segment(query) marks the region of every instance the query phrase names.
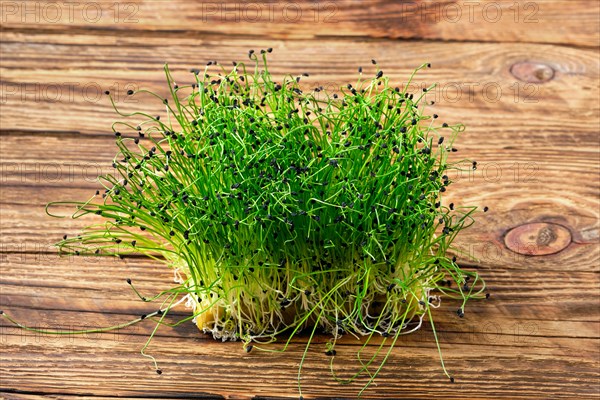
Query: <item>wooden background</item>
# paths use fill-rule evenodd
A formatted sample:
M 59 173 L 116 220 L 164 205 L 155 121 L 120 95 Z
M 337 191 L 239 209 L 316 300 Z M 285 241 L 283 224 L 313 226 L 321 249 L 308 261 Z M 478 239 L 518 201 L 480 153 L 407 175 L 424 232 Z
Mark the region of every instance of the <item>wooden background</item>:
M 459 240 L 460 247 L 480 260 L 460 259 L 465 266 L 478 270 L 490 285 L 491 299 L 469 303 L 463 320 L 454 314 L 458 304 L 446 299 L 434 313 L 446 364 L 457 381 L 451 385 L 442 373 L 430 327 L 424 329 L 401 340 L 367 397 L 381 398 L 596 398 L 600 397 L 599 130 L 599 3 L 594 1 L 409 1 L 271 1 L 222 4 L 185 0 L 159 1 L 27 2 L 2 0 L 0 158 L 2 190 L 0 194 L 1 244 L 0 308 L 32 326 L 74 328 L 112 325 L 153 309 L 137 300 L 124 281 L 129 276 L 146 292 L 170 286 L 173 276 L 157 263 L 137 257 L 123 259 L 58 258 L 50 245 L 66 233 L 73 236 L 87 221 L 47 218 L 43 207 L 49 201 L 87 198 L 97 187 L 93 177 L 108 170 L 116 149 L 109 124 L 117 118 L 101 91 L 111 90 L 124 109 L 152 109 L 155 105 L 125 99 L 126 89 L 144 87 L 164 92 L 163 63 L 169 62 L 179 82 L 190 80 L 188 70 L 215 59 L 225 64 L 244 58 L 247 50 L 274 47 L 270 69 L 274 74 L 311 72 L 311 83 L 332 88 L 354 79 L 358 65 L 368 71 L 373 57 L 393 80 L 404 82 L 413 68 L 428 60 L 434 67 L 418 76 L 419 83 L 438 83 L 436 111 L 448 123 L 463 122 L 469 128 L 459 140 L 460 155 L 479 161 L 476 173 L 457 177 L 446 201 L 491 207 Z M 265 399 L 297 397 L 296 374 L 305 338 L 299 337 L 285 354 L 243 353 L 240 343 L 220 343 L 198 334 L 192 323 L 174 329 L 162 327 L 149 348 L 164 372 L 160 377 L 138 352 L 153 327 L 150 322 L 116 332 L 94 335 L 53 337 L 19 331 L 2 319 L 0 329 L 0 395 L 6 398 L 123 397 Z M 345 387 L 332 382 L 323 349 L 327 337 L 319 337 L 303 368 L 304 398 L 354 398 L 364 380 Z M 348 337 L 338 346 L 336 362 L 342 372 L 350 372 L 358 342 Z

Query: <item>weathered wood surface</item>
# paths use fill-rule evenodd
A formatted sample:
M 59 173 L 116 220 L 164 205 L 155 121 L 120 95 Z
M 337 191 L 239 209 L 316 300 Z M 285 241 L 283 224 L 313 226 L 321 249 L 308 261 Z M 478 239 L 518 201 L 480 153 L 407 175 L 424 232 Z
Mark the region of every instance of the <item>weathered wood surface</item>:
M 126 97 L 127 89 L 145 87 L 165 95 L 163 64 L 168 61 L 179 84 L 192 84 L 190 69 L 204 66 L 208 60 L 218 60 L 227 66 L 232 60 L 243 61 L 250 48 L 273 47 L 270 70 L 274 75 L 312 73 L 307 85 L 322 86 L 333 90 L 357 79 L 357 67 L 362 65 L 366 73 L 376 74 L 369 61 L 374 57 L 385 72 L 399 85 L 405 83 L 413 69 L 425 62 L 432 62 L 434 68 L 420 72 L 413 86 L 417 90 L 437 82 L 439 86 L 428 98 L 437 102 L 435 108 L 447 121 L 461 121 L 469 126 L 470 132 L 493 137 L 509 130 L 527 138 L 527 143 L 539 145 L 536 139 L 541 131 L 546 135 L 573 135 L 582 131 L 593 132 L 593 122 L 599 113 L 595 104 L 600 74 L 595 50 L 552 45 L 503 43 L 474 44 L 469 42 L 451 43 L 442 42 L 362 40 L 349 43 L 340 39 L 300 40 L 290 41 L 243 38 L 230 38 L 225 43 L 219 35 L 205 35 L 201 39 L 182 37 L 129 37 L 99 36 L 88 33 L 41 35 L 11 31 L 3 33 L 3 51 L 2 78 L 4 85 L 3 110 L 4 118 L 12 123 L 2 129 L 7 130 L 111 135 L 110 125 L 115 119 L 115 113 L 103 91 L 112 91 L 118 105 L 128 111 L 143 105 L 150 111 L 164 114 L 164 106 L 145 97 Z M 520 80 L 511 71 L 516 64 L 533 59 L 542 67 L 552 68 L 554 78 L 543 84 L 534 84 Z M 21 117 L 24 108 L 35 110 L 26 120 Z M 44 54 L 43 68 L 37 57 Z M 519 126 L 514 125 L 514 118 L 520 118 Z
M 517 278 L 514 273 L 489 266 L 480 269 L 493 285 L 493 296 L 489 301 L 471 304 L 464 319 L 459 319 L 453 312 L 457 304 L 448 301 L 438 310 L 436 322 L 447 364 L 461 379 L 453 386 L 441 379 L 430 327 L 404 338 L 371 394 L 392 397 L 402 394 L 418 397 L 426 389 L 428 397 L 533 396 L 558 390 L 562 396 L 593 395 L 596 388 L 582 385 L 579 380 L 595 381 L 597 371 L 597 333 L 598 315 L 590 312 L 590 300 L 580 293 L 594 293 L 598 283 L 593 272 L 562 272 L 532 271 Z M 244 391 L 256 396 L 294 395 L 295 369 L 304 343 L 302 338 L 296 339 L 287 353 L 276 355 L 255 352 L 246 355 L 239 343 L 219 343 L 198 334 L 192 325 L 160 329 L 150 348 L 165 372 L 161 377 L 156 377 L 149 364 L 137 354 L 153 326 L 149 323 L 111 333 L 56 337 L 27 333 L 6 325 L 2 326 L 3 374 L 11 374 L 11 384 L 34 393 L 93 393 L 97 395 L 153 395 L 161 397 L 206 393 L 243 398 Z M 125 283 L 125 276 L 135 276 L 135 284 L 145 293 L 167 287 L 171 275 L 155 263 L 140 259 L 82 262 L 77 258 L 59 258 L 54 255 L 9 254 L 4 256 L 3 306 L 22 320 L 34 319 L 37 327 L 63 326 L 67 329 L 102 326 L 127 320 L 155 308 L 136 299 Z M 351 396 L 358 386 L 339 387 L 323 378 L 328 373 L 327 357 L 317 350 L 309 356 L 303 380 L 306 392 L 315 395 L 337 394 Z M 357 342 L 347 337 L 338 348 L 339 367 L 345 372 L 352 361 Z M 315 340 L 314 348 L 322 350 L 326 337 Z M 17 375 L 6 364 L 20 368 Z M 519 387 L 515 387 L 513 379 L 520 379 Z
M 49 218 L 43 207 L 50 200 L 86 199 L 99 187 L 93 177 L 109 171 L 115 148 L 109 125 L 116 117 L 102 91 L 109 88 L 123 108 L 162 110 L 146 99 L 125 98 L 127 88 L 145 87 L 163 91 L 162 64 L 168 61 L 181 84 L 191 77 L 187 71 L 216 58 L 225 64 L 242 59 L 249 48 L 274 47 L 270 69 L 274 74 L 310 72 L 309 85 L 333 88 L 354 79 L 357 66 L 368 68 L 373 57 L 391 79 L 402 83 L 414 67 L 430 60 L 435 66 L 419 75 L 417 84 L 438 82 L 435 110 L 447 122 L 463 122 L 469 128 L 459 140 L 460 156 L 479 160 L 479 169 L 472 175 L 456 176 L 446 201 L 491 207 L 457 242 L 459 249 L 480 258 L 478 262 L 461 257 L 462 262 L 485 276 L 493 296 L 489 300 L 469 303 L 464 320 L 454 314 L 458 305 L 448 299 L 434 312 L 446 363 L 457 380 L 452 386 L 442 374 L 430 325 L 400 341 L 367 398 L 592 398 L 600 396 L 600 226 L 599 65 L 598 61 L 599 3 L 586 1 L 482 2 L 475 6 L 471 23 L 466 2 L 331 2 L 257 3 L 267 21 L 253 22 L 249 4 L 224 5 L 179 0 L 82 3 L 56 21 L 51 2 L 31 2 L 28 15 L 21 14 L 23 2 L 2 1 L 0 132 L 0 308 L 37 327 L 63 326 L 69 329 L 116 324 L 156 308 L 137 300 L 124 281 L 130 276 L 144 293 L 170 287 L 173 275 L 157 262 L 140 258 L 58 258 L 50 245 L 64 234 L 75 234 L 87 221 Z M 164 373 L 156 376 L 150 362 L 138 353 L 153 328 L 151 321 L 112 333 L 58 337 L 22 332 L 0 320 L 0 396 L 8 398 L 126 397 L 268 399 L 297 397 L 296 370 L 307 338 L 297 337 L 286 353 L 243 352 L 240 343 L 220 343 L 199 334 L 191 324 L 160 328 L 148 351 L 157 358 Z M 317 337 L 302 373 L 304 398 L 355 397 L 361 385 L 340 386 L 331 380 L 324 347 L 327 337 Z M 348 336 L 338 347 L 336 365 L 343 374 L 352 371 L 358 342 Z M 495 4 L 502 8 L 502 19 L 493 23 Z M 451 23 L 457 5 L 464 16 Z M 95 8 L 101 7 L 100 19 L 93 21 Z M 185 317 L 188 311 L 181 307 L 176 316 Z
M 126 33 L 134 36 L 177 37 L 183 36 L 201 38 L 208 33 L 222 35 L 224 44 L 231 38 L 242 37 L 254 40 L 275 39 L 287 40 L 302 39 L 316 40 L 334 37 L 354 40 L 363 38 L 454 41 L 555 43 L 571 46 L 593 47 L 598 45 L 597 17 L 600 7 L 599 3 L 582 0 L 544 0 L 532 1 L 496 0 L 469 1 L 465 0 L 428 0 L 393 2 L 382 0 L 369 0 L 358 2 L 350 0 L 326 1 L 311 1 L 305 0 L 286 2 L 270 0 L 261 2 L 195 2 L 183 0 L 122 1 L 106 0 L 87 2 L 68 2 L 64 5 L 50 0 L 38 1 L 27 7 L 23 3 L 3 0 L 3 21 L 5 30 L 85 31 L 91 29 L 102 34 Z
M 568 263 L 571 270 L 599 271 L 600 252 L 598 246 L 599 230 L 596 211 L 598 183 L 587 181 L 590 174 L 600 174 L 600 166 L 596 160 L 593 146 L 586 148 L 577 144 L 585 134 L 580 135 L 574 140 L 556 138 L 540 139 L 541 144 L 535 153 L 531 151 L 531 147 L 515 148 L 513 135 L 503 134 L 482 141 L 480 137 L 468 131 L 460 141 L 460 152 L 479 161 L 479 168 L 471 174 L 455 175 L 453 189 L 448 192 L 447 203 L 488 205 L 492 211 L 480 215 L 476 224 L 458 237 L 457 246 L 480 260 L 484 264 L 490 262 L 503 268 L 516 269 L 536 268 L 545 269 L 563 269 L 563 264 L 547 262 L 553 259 Z M 52 252 L 50 246 L 64 234 L 74 235 L 89 222 L 89 218 L 80 220 L 50 218 L 44 213 L 45 204 L 52 200 L 89 199 L 100 186 L 96 181 L 97 174 L 111 173 L 110 165 L 116 148 L 113 137 L 60 135 L 47 136 L 41 143 L 34 135 L 5 135 L 2 141 L 5 150 L 0 164 L 4 189 L 0 195 L 0 199 L 5 206 L 0 210 L 3 232 L 0 244 L 5 252 Z M 567 247 L 560 252 L 542 257 L 527 257 L 509 250 L 504 244 L 504 234 L 513 228 L 532 222 L 541 221 L 568 227 L 571 237 Z M 537 246 L 536 240 L 526 238 L 520 245 L 524 253 Z M 75 209 L 66 207 L 52 207 L 52 213 L 68 216 Z M 588 138 L 582 141 L 593 142 L 596 134 L 590 131 Z M 582 184 L 565 186 L 564 182 L 581 182 Z M 527 192 L 527 197 L 513 195 L 521 191 Z

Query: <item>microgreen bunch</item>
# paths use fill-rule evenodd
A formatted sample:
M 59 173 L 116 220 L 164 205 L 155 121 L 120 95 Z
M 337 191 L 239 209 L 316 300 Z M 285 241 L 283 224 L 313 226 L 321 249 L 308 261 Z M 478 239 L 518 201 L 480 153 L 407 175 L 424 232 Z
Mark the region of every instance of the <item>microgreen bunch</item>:
M 58 242 L 61 253 L 108 255 L 142 254 L 163 261 L 176 272 L 178 286 L 155 296 L 163 302 L 157 315 L 160 323 L 173 305 L 184 300 L 194 309 L 192 317 L 200 329 L 224 340 L 243 340 L 246 349 L 271 350 L 265 343 L 287 334 L 286 348 L 295 333 L 308 329 L 311 338 L 319 330 L 333 335 L 326 354 L 335 355 L 335 341 L 344 333 L 366 336 L 365 346 L 375 334 L 394 344 L 400 335 L 414 330 L 439 302 L 438 293 L 461 299 L 460 316 L 468 299 L 482 295 L 483 284 L 476 273 L 463 270 L 447 254 L 457 234 L 471 224 L 475 207 L 455 207 L 442 205 L 442 196 L 451 182 L 448 171 L 459 168 L 462 161 L 449 162 L 455 138 L 465 127 L 438 123 L 437 115 L 426 114 L 426 93 L 408 94 L 409 81 L 404 87 L 394 87 L 375 62 L 368 78 L 361 68 L 358 80 L 331 94 L 319 88 L 302 91 L 302 76 L 285 75 L 278 83 L 268 71 L 267 51 L 249 53 L 250 63 L 234 63 L 231 69 L 212 61 L 202 70 L 193 70 L 193 84 L 177 86 L 168 66 L 164 66 L 170 94 L 166 99 L 147 90 L 129 91 L 129 96 L 149 95 L 164 104 L 165 114 L 157 117 L 143 112 L 125 113 L 114 107 L 126 120 L 112 125 L 119 151 L 113 162 L 114 172 L 100 178 L 105 190 L 84 202 L 76 202 L 75 218 L 97 213 L 103 221 L 85 229 L 81 235 Z M 362 361 L 356 376 L 366 373 L 370 385 L 383 363 L 371 372 L 374 357 Z M 425 64 L 416 69 L 413 75 L 431 65 Z

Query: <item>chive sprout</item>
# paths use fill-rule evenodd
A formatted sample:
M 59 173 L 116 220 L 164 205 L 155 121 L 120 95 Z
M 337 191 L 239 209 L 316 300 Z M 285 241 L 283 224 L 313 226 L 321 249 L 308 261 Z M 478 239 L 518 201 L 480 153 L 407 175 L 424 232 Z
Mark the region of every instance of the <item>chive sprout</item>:
M 230 70 L 213 60 L 202 69 L 192 69 L 193 83 L 176 84 L 167 64 L 164 69 L 169 90 L 168 99 L 146 90 L 128 91 L 129 96 L 149 95 L 164 105 L 164 116 L 155 116 L 144 112 L 122 113 L 110 97 L 115 110 L 127 120 L 112 124 L 118 152 L 112 163 L 115 172 L 99 177 L 105 191 L 97 191 L 88 201 L 68 203 L 77 207 L 72 218 L 97 215 L 103 221 L 86 228 L 78 237 L 65 236 L 57 245 L 61 253 L 98 256 L 140 254 L 159 260 L 174 270 L 177 286 L 151 297 L 142 297 L 128 277 L 127 282 L 142 301 L 162 301 L 160 309 L 131 322 L 152 318 L 160 325 L 171 307 L 185 302 L 194 312 L 178 324 L 192 319 L 199 329 L 220 340 L 243 340 L 245 350 L 284 351 L 295 334 L 306 329 L 311 334 L 301 361 L 299 375 L 313 336 L 320 330 L 333 336 L 323 352 L 330 358 L 334 377 L 345 384 L 364 374 L 369 378 L 360 393 L 373 382 L 400 336 L 418 329 L 427 315 L 433 327 L 430 310 L 439 306 L 439 293 L 463 301 L 456 315 L 463 317 L 467 300 L 483 297 L 484 285 L 477 273 L 460 269 L 456 259 L 447 255 L 457 234 L 472 224 L 476 206 L 442 205 L 442 194 L 452 182 L 447 171 L 460 168 L 462 160 L 451 162 L 448 155 L 456 150 L 453 143 L 465 126 L 438 122 L 438 114 L 427 115 L 424 98 L 433 85 L 417 95 L 408 93 L 410 82 L 403 88 L 394 87 L 374 59 L 372 74 L 360 67 L 358 80 L 331 94 L 321 88 L 303 91 L 301 79 L 309 74 L 287 75 L 278 83 L 268 71 L 267 56 L 271 50 L 248 53 L 250 63 L 234 62 Z M 349 379 L 338 378 L 333 367 L 336 340 L 344 333 L 366 337 L 361 352 L 374 336 L 383 337 L 377 355 L 389 344 L 384 360 L 375 366 L 375 356 L 363 360 L 359 353 L 360 369 Z M 285 335 L 287 339 L 281 350 L 266 345 Z M 411 81 L 419 70 L 431 67 L 425 63 L 412 74 Z

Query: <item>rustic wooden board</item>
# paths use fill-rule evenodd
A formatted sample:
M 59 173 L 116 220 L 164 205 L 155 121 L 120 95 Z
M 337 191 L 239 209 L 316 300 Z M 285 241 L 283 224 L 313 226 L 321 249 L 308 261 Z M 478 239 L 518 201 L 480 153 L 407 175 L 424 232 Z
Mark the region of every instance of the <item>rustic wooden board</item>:
M 561 396 L 592 395 L 595 389 L 578 387 L 578 379 L 594 379 L 598 366 L 598 344 L 599 308 L 590 309 L 590 300 L 580 294 L 593 292 L 598 286 L 598 274 L 591 272 L 532 272 L 517 280 L 513 274 L 490 265 L 479 271 L 494 284 L 491 300 L 469 303 L 465 319 L 459 319 L 454 312 L 457 304 L 448 300 L 434 313 L 447 364 L 457 376 L 457 385 L 449 385 L 441 378 L 430 327 L 406 337 L 394 351 L 388 366 L 383 370 L 379 385 L 369 394 L 394 398 L 399 392 L 418 397 L 422 383 L 428 385 L 428 397 L 492 397 L 509 394 L 516 397 L 557 395 L 556 388 L 561 387 Z M 297 338 L 285 354 L 253 353 L 246 355 L 238 343 L 221 343 L 199 334 L 191 322 L 175 329 L 163 327 L 152 342 L 151 354 L 157 356 L 164 374 L 157 378 L 146 360 L 136 354 L 153 327 L 150 322 L 115 332 L 78 337 L 74 335 L 56 337 L 40 334 L 28 334 L 2 323 L 2 358 L 23 374 L 13 376 L 13 384 L 29 388 L 35 392 L 63 393 L 61 387 L 52 387 L 55 372 L 77 393 L 168 396 L 193 392 L 247 398 L 254 396 L 295 395 L 294 366 L 298 364 L 305 338 Z M 101 326 L 122 322 L 155 308 L 138 300 L 127 287 L 123 277 L 134 276 L 139 289 L 146 293 L 170 287 L 172 276 L 166 268 L 139 258 L 80 264 L 77 258 L 60 258 L 48 255 L 40 261 L 14 254 L 6 255 L 3 264 L 6 269 L 2 284 L 3 304 L 19 319 L 35 318 L 37 327 L 61 326 L 70 329 Z M 306 392 L 314 396 L 324 396 L 334 392 L 340 396 L 352 396 L 359 386 L 337 386 L 328 381 L 327 357 L 322 354 L 326 337 L 318 337 L 307 363 L 303 382 Z M 358 342 L 347 336 L 338 347 L 339 366 L 350 365 Z M 508 375 L 527 379 L 516 391 L 507 380 Z M 130 373 L 139 376 L 135 384 L 123 385 Z M 99 388 L 90 377 L 100 376 L 105 384 Z M 235 370 L 236 388 L 231 388 L 231 372 Z M 246 397 L 240 395 L 239 388 L 252 393 Z M 176 382 L 194 377 L 183 386 Z M 33 374 L 31 368 L 46 372 Z M 177 315 L 186 315 L 182 307 Z
M 455 183 L 448 192 L 446 203 L 486 205 L 492 210 L 479 216 L 479 222 L 459 236 L 456 243 L 459 249 L 479 260 L 480 264 L 492 263 L 510 269 L 524 269 L 528 268 L 561 270 L 567 262 L 572 270 L 599 271 L 600 263 L 598 214 L 595 209 L 599 184 L 586 178 L 590 175 L 600 173 L 597 150 L 577 146 L 579 139 L 570 141 L 563 138 L 549 136 L 534 154 L 529 147 L 516 149 L 512 146 L 514 139 L 511 134 L 498 135 L 482 142 L 475 134 L 468 133 L 461 140 L 461 154 L 479 161 L 479 169 L 472 174 L 455 175 Z M 0 241 L 5 252 L 53 252 L 50 246 L 65 234 L 74 235 L 83 227 L 96 219 L 92 217 L 76 220 L 51 218 L 45 214 L 44 207 L 49 201 L 88 200 L 100 186 L 95 180 L 96 174 L 112 172 L 110 164 L 115 152 L 114 138 L 95 136 L 83 137 L 59 135 L 46 136 L 42 144 L 32 135 L 3 135 L 4 146 L 0 152 L 0 167 L 3 172 L 2 182 L 7 188 L 0 193 L 0 216 L 3 220 L 3 236 Z M 559 253 L 542 257 L 528 257 L 509 250 L 504 243 L 504 236 L 511 229 L 532 222 L 546 222 L 568 227 L 572 240 L 571 244 Z M 68 216 L 74 209 L 67 207 L 53 207 L 52 213 Z M 564 187 L 564 180 L 581 184 Z M 515 191 L 526 193 L 526 196 L 514 196 Z M 57 155 L 51 159 L 44 156 L 53 152 Z M 522 244 L 524 249 L 531 244 L 529 240 Z M 475 263 L 465 257 L 464 262 Z M 595 133 L 589 132 L 589 141 Z
M 142 109 L 164 115 L 164 107 L 143 97 L 126 97 L 127 89 L 147 88 L 165 96 L 163 65 L 168 61 L 179 84 L 193 83 L 189 69 L 204 66 L 208 60 L 219 60 L 226 66 L 233 60 L 242 61 L 246 56 L 248 49 L 273 46 L 270 70 L 274 75 L 312 73 L 306 87 L 323 86 L 332 90 L 357 79 L 357 66 L 362 65 L 366 71 L 376 74 L 370 63 L 371 58 L 376 58 L 382 69 L 399 85 L 405 83 L 414 68 L 428 61 L 433 62 L 433 68 L 420 73 L 414 87 L 417 91 L 436 82 L 440 87 L 429 96 L 437 102 L 435 109 L 447 121 L 465 123 L 475 133 L 489 136 L 510 133 L 537 145 L 542 131 L 546 135 L 577 135 L 583 131 L 592 131 L 600 111 L 595 103 L 600 73 L 595 50 L 551 45 L 500 43 L 481 44 L 410 41 L 382 41 L 364 40 L 353 42 L 351 47 L 345 40 L 336 39 L 283 41 L 259 41 L 245 38 L 231 39 L 224 44 L 220 36 L 206 35 L 201 39 L 182 37 L 166 41 L 160 37 L 128 37 L 98 36 L 86 33 L 42 35 L 8 32 L 3 33 L 4 42 L 0 46 L 4 56 L 0 70 L 5 87 L 3 99 L 3 118 L 11 123 L 2 130 L 99 134 L 112 135 L 111 123 L 115 121 L 115 113 L 109 101 L 103 94 L 104 90 L 112 91 L 119 106 L 128 111 Z M 515 64 L 531 62 L 535 70 L 547 68 L 555 75 L 553 79 L 543 84 L 524 82 L 511 73 Z M 36 109 L 25 119 L 21 117 L 24 109 Z M 39 54 L 44 54 L 43 61 L 45 68 L 39 68 Z M 516 117 L 521 119 L 517 128 L 514 123 Z M 571 118 L 575 113 L 582 118 Z M 86 47 L 81 43 L 94 43 Z
M 211 1 L 162 0 L 130 1 L 98 0 L 92 3 L 74 2 L 65 4 L 44 0 L 27 7 L 21 2 L 3 1 L 4 30 L 34 30 L 79 32 L 92 30 L 100 34 L 113 34 L 117 31 L 137 36 L 188 37 L 200 38 L 207 34 L 220 34 L 225 44 L 230 38 L 241 37 L 257 39 L 268 38 L 286 40 L 304 39 L 315 40 L 333 37 L 356 39 L 368 38 L 389 39 L 420 39 L 450 41 L 555 43 L 571 46 L 597 46 L 599 40 L 596 17 L 600 9 L 598 3 L 581 0 L 544 0 L 532 1 L 496 0 L 466 1 L 458 0 L 389 2 L 384 0 L 369 0 L 358 2 L 352 0 L 283 2 L 270 0 L 261 2 L 230 2 L 229 4 Z M 568 9 L 569 18 L 564 18 Z
M 75 2 L 71 14 L 66 3 L 43 1 L 28 4 L 1 0 L 2 22 L 0 49 L 0 308 L 35 326 L 75 328 L 112 325 L 156 309 L 136 298 L 124 280 L 130 277 L 145 294 L 172 286 L 172 272 L 160 263 L 143 258 L 58 257 L 51 245 L 64 234 L 75 235 L 89 220 L 53 219 L 43 213 L 48 200 L 85 200 L 97 189 L 96 174 L 109 172 L 115 148 L 110 126 L 116 115 L 101 92 L 109 89 L 123 108 L 164 111 L 147 99 L 125 97 L 127 89 L 145 87 L 165 94 L 162 66 L 168 61 L 180 85 L 191 78 L 188 70 L 215 59 L 227 64 L 243 59 L 248 49 L 274 48 L 269 67 L 274 74 L 311 72 L 305 87 L 326 86 L 329 90 L 354 80 L 359 64 L 368 72 L 374 57 L 391 80 L 402 84 L 413 68 L 429 60 L 435 67 L 420 74 L 414 87 L 438 82 L 435 110 L 446 122 L 464 122 L 468 128 L 459 141 L 459 156 L 477 160 L 480 168 L 472 175 L 457 175 L 445 201 L 491 207 L 456 243 L 459 249 L 479 259 L 459 258 L 464 266 L 478 270 L 488 283 L 492 298 L 469 303 L 463 320 L 456 316 L 457 303 L 446 299 L 434 315 L 446 364 L 457 380 L 452 386 L 442 373 L 430 325 L 401 340 L 366 398 L 597 398 L 600 394 L 600 147 L 598 131 L 600 124 L 598 42 L 600 38 L 600 3 L 575 0 L 502 1 L 429 1 L 403 2 L 370 1 L 229 3 L 181 1 Z M 154 327 L 150 321 L 111 333 L 60 337 L 27 333 L 0 321 L 0 397 L 12 399 L 63 398 L 131 398 L 276 399 L 297 397 L 297 369 L 307 336 L 295 338 L 286 353 L 243 352 L 240 343 L 221 343 L 199 333 L 191 323 L 159 330 L 149 349 L 165 372 L 159 377 L 139 351 Z M 325 349 L 326 336 L 317 336 L 303 368 L 304 398 L 354 398 L 364 380 L 345 387 L 331 381 Z M 346 336 L 337 348 L 336 367 L 347 375 L 356 364 L 357 341 Z M 171 317 L 174 321 L 190 312 L 181 306 Z M 382 339 L 377 337 L 366 351 L 371 353 Z M 252 12 L 260 8 L 263 15 L 255 21 Z M 493 23 L 497 6 L 503 17 Z M 457 6 L 464 14 L 454 22 Z

